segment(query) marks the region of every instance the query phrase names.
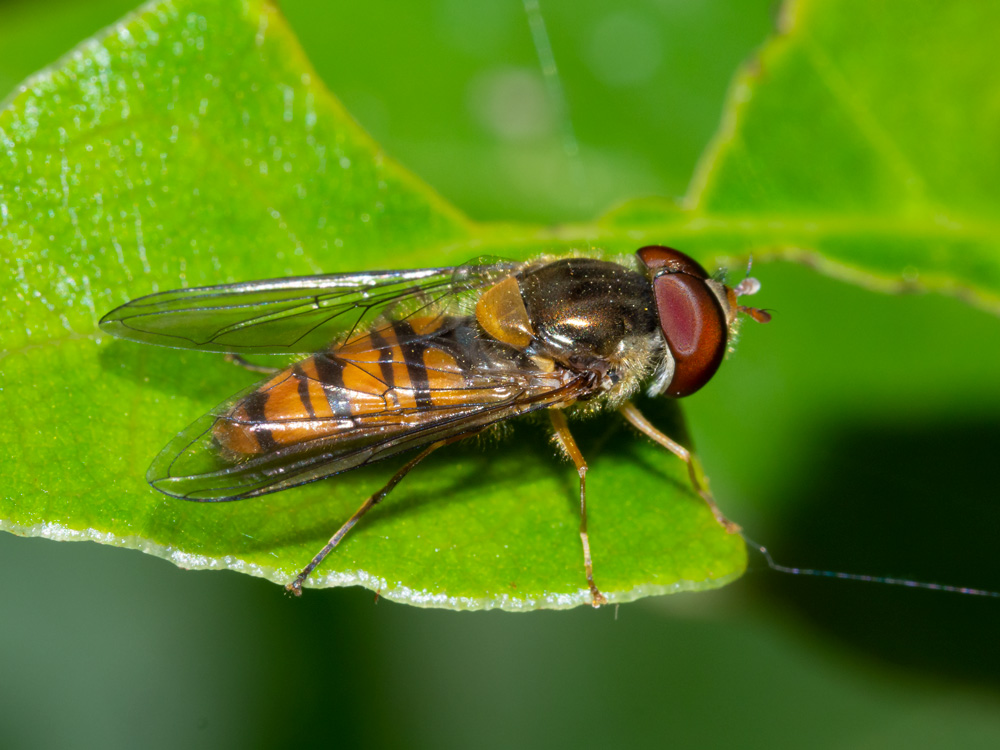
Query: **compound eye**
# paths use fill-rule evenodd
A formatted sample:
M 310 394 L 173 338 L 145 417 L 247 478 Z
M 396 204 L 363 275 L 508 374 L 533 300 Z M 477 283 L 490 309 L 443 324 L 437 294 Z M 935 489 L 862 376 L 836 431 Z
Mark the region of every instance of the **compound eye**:
M 667 344 L 675 360 L 674 374 L 664 393 L 674 398 L 690 395 L 706 384 L 719 368 L 726 350 L 728 329 L 726 317 L 718 300 L 703 278 L 684 272 L 666 272 L 654 277 L 652 284 L 660 324 Z
M 640 248 L 636 253 L 645 266 L 655 275 L 661 273 L 684 273 L 702 279 L 708 279 L 709 275 L 701 265 L 685 254 L 677 250 L 663 246 L 652 245 Z

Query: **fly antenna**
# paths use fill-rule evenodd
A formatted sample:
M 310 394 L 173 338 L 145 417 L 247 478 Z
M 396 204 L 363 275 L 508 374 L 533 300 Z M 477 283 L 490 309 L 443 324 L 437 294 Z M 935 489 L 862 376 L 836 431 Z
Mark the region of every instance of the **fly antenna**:
M 584 208 L 590 208 L 593 202 L 580 153 L 580 147 L 572 121 L 571 112 L 556 62 L 551 43 L 540 5 L 540 0 L 522 0 L 548 96 L 560 124 L 562 148 L 573 172 L 572 179 L 581 189 L 581 202 Z
M 750 275 L 753 261 L 753 257 L 751 253 L 748 262 L 746 276 L 741 280 L 737 286 L 733 287 L 733 291 L 737 297 L 754 295 L 760 291 L 761 285 L 760 281 Z M 750 316 L 756 321 L 760 323 L 767 323 L 772 319 L 771 313 L 764 309 L 750 307 L 742 305 L 738 305 L 738 310 Z
M 745 534 L 741 534 L 744 541 L 748 546 L 758 551 L 762 556 L 771 570 L 791 575 L 806 576 L 846 580 L 917 589 L 929 590 L 991 598 L 1000 598 L 1000 592 L 987 590 L 897 578 L 848 573 L 844 572 L 785 566 L 776 562 L 766 547 L 749 538 Z
M 757 293 L 761 289 L 761 285 L 760 281 L 753 277 L 747 276 L 733 289 L 738 296 L 752 295 Z

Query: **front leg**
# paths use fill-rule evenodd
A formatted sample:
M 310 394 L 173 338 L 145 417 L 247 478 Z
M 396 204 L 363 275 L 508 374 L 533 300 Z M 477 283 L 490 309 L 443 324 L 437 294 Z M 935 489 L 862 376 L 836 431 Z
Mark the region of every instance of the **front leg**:
M 687 465 L 691 483 L 694 489 L 708 506 L 719 524 L 730 533 L 740 533 L 741 529 L 739 525 L 729 520 L 722 512 L 711 493 L 701 480 L 699 476 L 696 460 L 688 450 L 654 427 L 638 409 L 630 402 L 626 402 L 619 410 L 626 420 L 644 434 L 680 458 Z

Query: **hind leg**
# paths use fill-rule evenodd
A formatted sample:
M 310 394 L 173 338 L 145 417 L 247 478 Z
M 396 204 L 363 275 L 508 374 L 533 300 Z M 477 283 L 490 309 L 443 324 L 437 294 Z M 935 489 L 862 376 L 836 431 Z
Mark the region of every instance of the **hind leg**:
M 228 362 L 234 364 L 252 372 L 272 375 L 280 372 L 282 368 L 261 365 L 257 365 L 248 361 L 238 354 L 232 353 L 226 353 L 223 358 Z

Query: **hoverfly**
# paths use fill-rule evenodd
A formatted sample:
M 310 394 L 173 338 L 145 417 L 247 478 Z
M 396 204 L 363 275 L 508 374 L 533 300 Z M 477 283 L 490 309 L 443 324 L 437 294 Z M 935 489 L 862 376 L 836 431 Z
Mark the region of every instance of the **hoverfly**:
M 756 293 L 760 283 L 749 276 L 733 288 L 709 276 L 703 267 L 679 250 L 647 245 L 630 261 L 616 263 L 583 256 L 518 263 L 483 259 L 455 267 L 300 277 L 169 291 L 134 300 L 108 313 L 99 323 L 105 332 L 144 343 L 228 354 L 240 362 L 245 353 L 310 354 L 287 369 L 267 368 L 270 378 L 227 401 L 178 435 L 153 461 L 146 478 L 155 489 L 176 498 L 206 502 L 241 500 L 312 482 L 411 450 L 418 451 L 382 488 L 364 502 L 286 588 L 299 596 L 304 581 L 362 516 L 385 497 L 405 475 L 432 452 L 517 415 L 547 409 L 558 446 L 574 462 L 579 476 L 582 543 L 586 578 L 595 607 L 607 601 L 595 583 L 587 528 L 585 462 L 563 414 L 569 408 L 616 408 L 630 424 L 687 462 L 692 484 L 727 530 L 735 531 L 699 480 L 691 454 L 647 421 L 628 399 L 648 380 L 650 394 L 679 398 L 699 390 L 719 368 L 740 311 L 763 323 L 771 317 L 765 311 L 739 305 L 736 297 Z

